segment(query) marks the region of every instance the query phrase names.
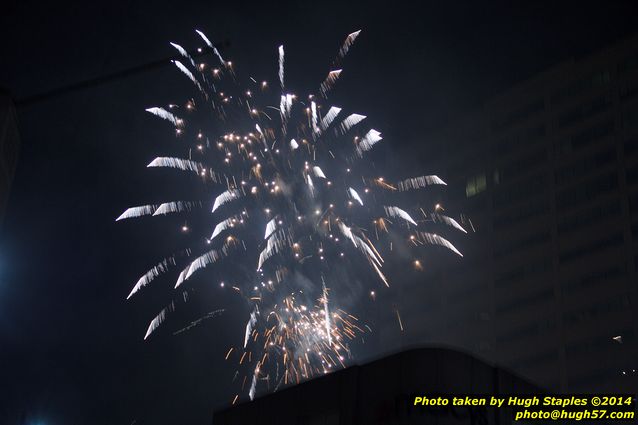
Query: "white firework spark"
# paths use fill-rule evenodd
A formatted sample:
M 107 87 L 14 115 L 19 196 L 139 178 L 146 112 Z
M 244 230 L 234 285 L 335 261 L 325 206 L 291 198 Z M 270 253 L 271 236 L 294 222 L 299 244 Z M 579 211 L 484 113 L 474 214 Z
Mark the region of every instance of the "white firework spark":
M 325 131 L 332 123 L 337 116 L 341 111 L 342 109 L 338 107 L 332 106 L 322 120 L 320 125 L 320 129 L 321 131 Z
M 168 270 L 170 264 L 175 265 L 175 261 L 174 257 L 170 257 L 163 260 L 151 269 L 140 278 L 135 285 L 127 297 L 128 299 L 137 292 L 143 287 L 147 285 L 154 279 Z
M 201 202 L 194 202 L 176 201 L 161 204 L 153 214 L 153 216 L 163 215 L 168 214 L 182 212 L 186 212 L 190 211 L 197 206 L 201 206 Z
M 411 216 L 405 211 L 398 207 L 392 206 L 388 206 L 384 207 L 386 214 L 390 217 L 399 217 L 404 220 L 414 225 L 415 226 L 417 226 L 417 224 Z
M 354 199 L 362 206 L 363 206 L 363 202 L 360 196 L 356 190 L 350 187 L 349 186 L 348 191 L 349 195 Z
M 279 59 L 279 70 L 278 74 L 281 88 L 283 91 L 284 87 L 284 46 L 282 45 L 278 47 Z
M 173 60 L 173 62 L 178 68 L 178 69 L 188 77 L 204 96 L 206 98 L 208 98 L 208 95 L 198 80 L 189 69 L 185 66 L 179 61 L 177 60 Z
M 215 198 L 213 205 L 212 212 L 215 212 L 218 208 L 227 203 L 237 199 L 242 196 L 242 192 L 237 189 L 229 189 L 221 194 Z
M 339 70 L 334 70 L 329 72 L 328 75 L 322 84 L 321 83 L 320 91 L 323 96 L 326 97 L 327 92 L 331 90 L 334 85 L 339 77 L 342 71 L 341 69 L 337 69 Z
M 179 127 L 183 124 L 182 120 L 163 108 L 159 107 L 154 107 L 146 109 L 146 111 L 163 119 L 170 121 L 175 127 Z
M 179 44 L 173 43 L 169 43 L 184 57 L 188 59 L 193 68 L 196 68 L 197 66 L 195 62 L 188 52 L 181 46 Z
M 364 152 L 371 150 L 375 144 L 382 140 L 381 133 L 371 128 L 361 140 L 357 146 L 356 150 L 358 155 L 362 156 Z
M 177 158 L 167 157 L 158 157 L 146 166 L 150 168 L 155 167 L 163 167 L 180 169 L 186 171 L 190 171 L 198 173 L 205 167 L 202 164 L 194 161 Z
M 133 207 L 129 208 L 122 213 L 116 220 L 117 221 L 130 218 L 135 218 L 140 217 L 146 215 L 152 215 L 158 207 L 155 205 L 145 205 L 143 206 Z
M 356 39 L 361 32 L 361 30 L 358 30 L 348 35 L 342 46 L 339 51 L 339 57 L 342 58 L 346 56 L 350 48 L 353 44 Z
M 414 178 L 410 178 L 399 182 L 398 186 L 400 191 L 405 191 L 413 189 L 418 189 L 426 187 L 432 185 L 447 185 L 444 181 L 437 176 L 432 175 L 430 176 L 423 176 Z
M 361 114 L 353 113 L 343 120 L 338 129 L 335 130 L 336 133 L 344 134 L 354 126 L 364 120 L 367 116 Z

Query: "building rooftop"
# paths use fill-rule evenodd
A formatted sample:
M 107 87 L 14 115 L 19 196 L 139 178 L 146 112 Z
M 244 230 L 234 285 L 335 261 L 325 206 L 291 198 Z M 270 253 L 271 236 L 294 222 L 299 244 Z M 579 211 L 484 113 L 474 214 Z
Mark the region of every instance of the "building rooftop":
M 467 353 L 453 349 L 438 347 L 429 347 L 408 350 L 362 365 L 352 366 L 313 380 L 260 397 L 214 413 L 213 425 L 319 424 L 328 425 L 366 424 L 370 425 L 393 423 L 411 417 L 433 415 L 440 417 L 455 415 L 457 424 L 472 423 L 471 417 L 479 415 L 487 419 L 486 424 L 500 423 L 504 424 L 511 423 L 510 412 L 503 412 L 483 407 L 464 407 L 457 411 L 433 411 L 414 409 L 413 404 L 414 397 L 430 394 L 460 395 L 465 394 L 534 394 L 540 392 L 540 388 L 508 371 L 485 362 Z

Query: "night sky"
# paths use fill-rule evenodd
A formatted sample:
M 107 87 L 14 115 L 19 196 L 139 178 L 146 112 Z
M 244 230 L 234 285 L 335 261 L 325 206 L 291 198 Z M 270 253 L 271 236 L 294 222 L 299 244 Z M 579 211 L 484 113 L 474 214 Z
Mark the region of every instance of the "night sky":
M 211 320 L 189 332 L 172 337 L 169 332 L 145 342 L 141 341 L 149 321 L 157 312 L 159 292 L 128 303 L 125 299 L 136 279 L 181 235 L 166 232 L 151 243 L 144 239 L 153 232 L 151 227 L 113 221 L 126 207 L 154 200 L 157 182 L 144 167 L 167 141 L 167 130 L 143 109 L 183 98 L 183 78 L 169 65 L 18 107 L 22 147 L 9 205 L 0 236 L 0 423 L 53 424 L 210 424 L 213 409 L 226 405 L 233 396 L 229 384 L 234 370 L 224 367 L 223 356 L 246 322 L 230 330 Z M 442 122 L 452 122 L 510 86 L 562 60 L 592 51 L 630 33 L 637 17 L 634 1 L 568 2 L 425 2 L 257 2 L 104 2 L 50 3 L 8 0 L 0 13 L 0 86 L 10 91 L 17 102 L 50 90 L 173 56 L 170 40 L 190 48 L 201 46 L 193 29 L 201 29 L 214 41 L 229 41 L 222 54 L 255 74 L 276 76 L 276 46 L 286 45 L 287 70 L 294 87 L 314 87 L 322 78 L 343 38 L 355 29 L 363 30 L 347 61 L 337 98 L 349 109 L 366 113 L 398 152 L 413 148 L 421 159 L 428 155 L 422 135 Z

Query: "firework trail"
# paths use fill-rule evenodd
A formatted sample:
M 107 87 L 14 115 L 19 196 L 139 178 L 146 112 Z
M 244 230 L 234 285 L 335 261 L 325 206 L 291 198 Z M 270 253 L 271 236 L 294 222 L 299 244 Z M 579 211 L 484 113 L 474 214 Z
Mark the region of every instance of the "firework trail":
M 343 112 L 341 107 L 327 103 L 328 96 L 344 71 L 341 64 L 361 31 L 350 33 L 340 48 L 324 81 L 316 89 L 321 97 L 310 94 L 302 97 L 290 92 L 284 84 L 285 46 L 278 47 L 277 93 L 272 93 L 268 82 L 246 77 L 244 86 L 232 63 L 224 59 L 202 31 L 196 31 L 205 44 L 210 62 L 197 63 L 181 45 L 170 43 L 186 61 L 171 61 L 194 86 L 193 95 L 179 105 L 147 108 L 148 112 L 171 124 L 177 140 L 176 154 L 158 156 L 147 167 L 184 175 L 185 193 L 205 193 L 197 200 L 167 200 L 126 209 L 116 220 L 124 220 L 148 216 L 183 215 L 192 218 L 180 227 L 189 238 L 189 246 L 160 260 L 139 278 L 127 298 L 131 297 L 164 275 L 174 273 L 179 294 L 152 320 L 144 338 L 150 337 L 189 296 L 200 270 L 213 269 L 211 276 L 224 277 L 218 283 L 220 294 L 241 297 L 248 316 L 236 346 L 229 348 L 225 360 L 237 362 L 242 390 L 252 399 L 260 385 L 273 389 L 342 367 L 351 355 L 350 344 L 369 326 L 360 324 L 357 318 L 340 308 L 335 289 L 348 283 L 332 278 L 337 267 L 369 271 L 378 278 L 361 277 L 375 286 L 391 284 L 383 272 L 383 252 L 393 248 L 388 235 L 400 236 L 407 247 L 439 246 L 461 256 L 451 242 L 432 231 L 432 226 L 445 226 L 465 232 L 455 219 L 439 213 L 438 205 L 430 212 L 398 204 L 402 192 L 446 185 L 437 175 L 423 175 L 391 183 L 374 174 L 366 155 L 383 139 L 380 132 L 365 125 L 366 115 Z M 178 334 L 228 310 L 218 304 L 217 309 L 174 333 Z M 404 325 L 396 309 L 401 330 Z

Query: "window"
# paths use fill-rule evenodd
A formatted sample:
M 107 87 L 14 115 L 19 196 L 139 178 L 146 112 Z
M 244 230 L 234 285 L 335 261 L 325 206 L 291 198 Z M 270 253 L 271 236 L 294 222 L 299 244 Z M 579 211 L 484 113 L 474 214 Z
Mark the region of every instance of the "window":
M 608 84 L 611 78 L 609 71 L 598 71 L 574 82 L 569 85 L 558 90 L 552 94 L 551 99 L 552 104 L 557 104 L 562 102 L 571 97 L 574 97 L 579 95 L 590 89 Z
M 593 170 L 597 170 L 616 161 L 616 155 L 615 148 L 613 147 L 608 147 L 584 158 L 557 169 L 555 173 L 555 183 L 560 184 L 565 183 L 588 174 Z
M 632 108 L 623 109 L 622 114 L 623 127 L 630 130 L 634 130 L 638 129 L 638 105 L 634 105 Z
M 497 304 L 495 310 L 497 314 L 502 314 L 510 312 L 514 310 L 519 310 L 533 306 L 553 299 L 553 288 L 546 288 L 531 294 L 528 294 L 522 297 Z
M 572 295 L 581 290 L 599 284 L 605 284 L 613 280 L 626 276 L 627 267 L 625 263 L 621 263 L 600 269 L 571 280 L 562 285 L 568 295 Z
M 622 102 L 627 102 L 631 100 L 632 100 L 638 96 L 638 85 L 633 85 L 635 86 L 626 87 L 622 87 L 620 90 L 620 98 Z
M 502 169 L 501 174 L 502 180 L 509 181 L 543 163 L 547 160 L 547 152 L 544 148 L 521 157 L 507 164 L 510 164 Z
M 579 183 L 559 192 L 556 197 L 556 204 L 557 210 L 565 210 L 594 199 L 603 194 L 610 192 L 618 186 L 618 175 L 614 172 L 603 175 L 582 183 Z
M 493 203 L 495 207 L 501 207 L 528 199 L 533 196 L 543 193 L 546 190 L 547 180 L 544 175 L 539 174 L 528 178 L 520 183 L 501 188 L 498 192 L 494 194 Z
M 633 166 L 627 169 L 626 170 L 626 181 L 628 185 L 632 185 L 636 183 L 638 180 L 638 165 L 633 165 Z
M 632 216 L 634 216 L 638 215 L 638 193 L 635 193 L 630 195 L 628 199 L 629 201 L 630 212 Z
M 522 326 L 507 332 L 496 337 L 496 341 L 501 344 L 505 343 L 509 344 L 521 339 L 535 337 L 550 332 L 556 328 L 556 323 L 550 319 L 543 321 L 537 322 Z
M 478 284 L 469 282 L 468 281 L 467 286 L 458 289 L 454 291 L 448 299 L 448 303 L 451 305 L 464 305 L 469 304 L 473 305 L 477 303 L 479 298 L 486 293 L 489 289 L 485 283 L 479 282 Z
M 516 208 L 503 214 L 496 216 L 493 223 L 494 229 L 500 229 L 520 223 L 535 217 L 545 215 L 549 210 L 549 205 L 548 200 L 544 199 L 539 201 L 538 200 Z
M 623 60 L 619 63 L 617 68 L 620 75 L 624 74 L 632 70 L 638 69 L 638 51 Z
M 579 122 L 595 115 L 607 109 L 611 103 L 611 99 L 606 96 L 600 96 L 585 104 L 582 104 L 562 114 L 558 119 L 558 127 L 564 127 Z
M 573 136 L 572 135 L 571 142 L 572 146 L 577 149 L 585 147 L 591 143 L 601 139 L 605 137 L 613 132 L 614 125 L 613 120 L 606 120 L 606 121 L 598 125 L 592 127 Z
M 552 266 L 551 260 L 549 257 L 545 257 L 538 260 L 524 264 L 509 270 L 501 274 L 495 278 L 495 286 L 500 287 L 520 281 L 526 278 L 538 276 L 538 275 L 550 270 Z
M 567 250 L 562 251 L 559 256 L 559 261 L 562 263 L 567 263 L 589 255 L 596 254 L 605 250 L 611 247 L 621 245 L 623 242 L 623 237 L 621 233 L 614 233 L 614 234 L 598 240 Z
M 590 225 L 600 223 L 606 219 L 612 217 L 619 216 L 621 212 L 621 207 L 620 203 L 617 199 L 577 213 L 566 217 L 557 223 L 557 230 L 559 235 L 566 234 Z
M 586 147 L 593 143 L 601 140 L 612 133 L 614 129 L 614 124 L 613 120 L 607 120 L 603 122 L 571 136 L 565 140 L 556 143 L 554 148 L 557 156 L 564 156 L 575 150 L 581 149 Z
M 536 232 L 521 239 L 515 240 L 508 243 L 502 244 L 494 249 L 494 258 L 500 258 L 515 253 L 516 251 L 529 249 L 550 241 L 551 237 L 549 230 L 543 230 L 545 231 Z
M 632 155 L 634 155 L 638 149 L 638 137 L 632 137 L 624 141 L 624 151 L 627 156 Z
M 466 185 L 466 197 L 471 197 L 476 195 L 486 190 L 487 185 L 487 181 L 485 173 L 480 174 L 468 179 Z
M 484 312 L 480 311 L 480 309 L 472 309 L 462 308 L 457 311 L 449 313 L 450 320 L 445 323 L 445 328 L 450 330 L 455 329 L 461 328 L 466 329 L 470 325 L 476 325 L 478 321 L 483 320 L 487 320 L 483 318 L 485 317 Z
M 571 325 L 581 325 L 585 322 L 589 322 L 601 318 L 610 314 L 630 310 L 631 306 L 630 297 L 627 295 L 620 295 L 604 300 L 598 300 L 594 303 L 563 314 L 563 318 L 566 324 Z
M 545 137 L 546 133 L 545 124 L 541 124 L 523 130 L 511 136 L 501 140 L 494 145 L 493 149 L 495 154 L 499 156 L 504 156 L 519 148 L 523 148 L 531 145 Z
M 542 112 L 544 109 L 544 99 L 541 98 L 535 101 L 509 113 L 508 113 L 503 117 L 495 119 L 492 123 L 492 131 L 499 131 L 510 127 L 518 122 L 523 121 L 533 115 Z

